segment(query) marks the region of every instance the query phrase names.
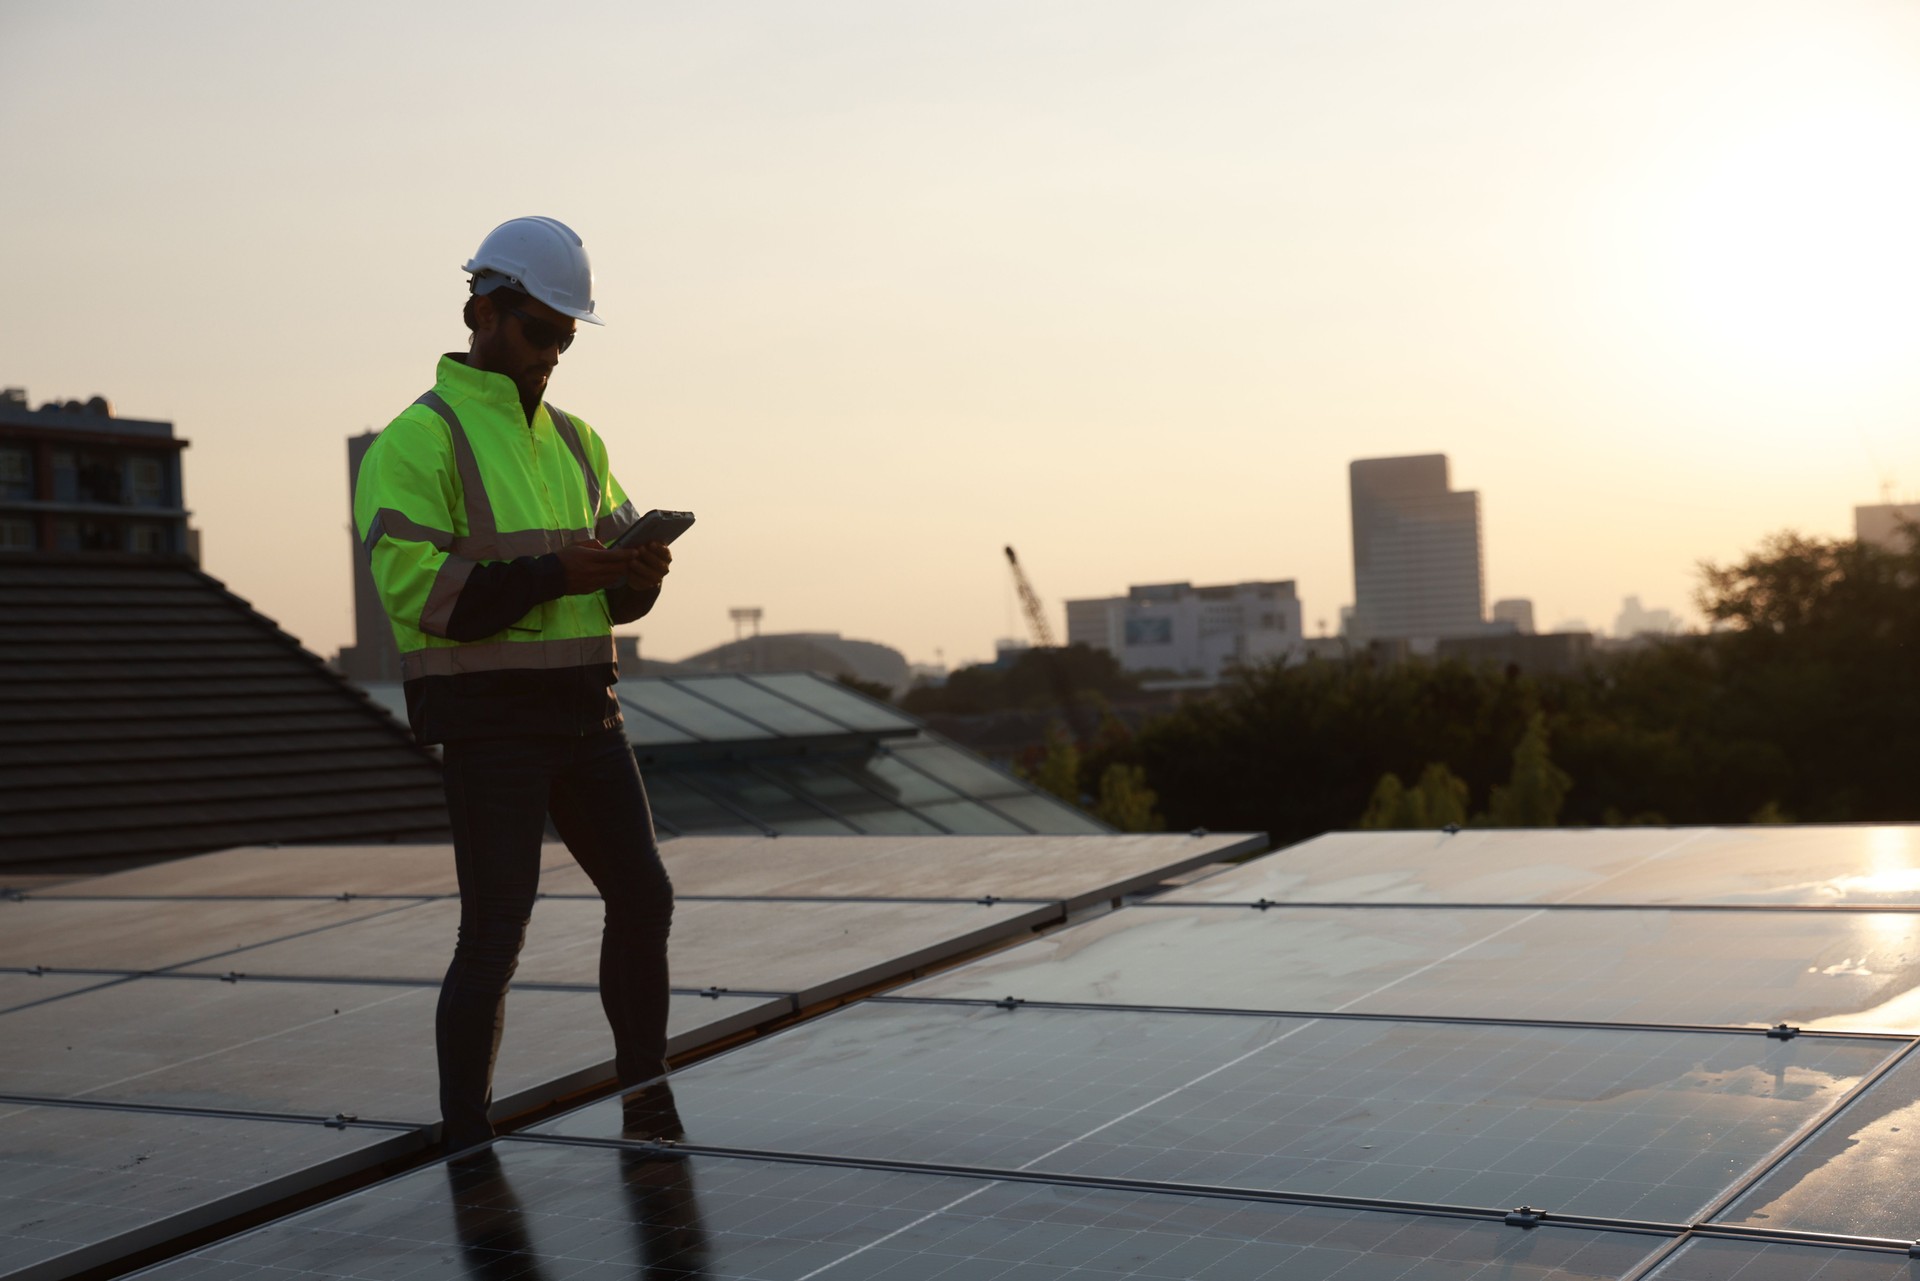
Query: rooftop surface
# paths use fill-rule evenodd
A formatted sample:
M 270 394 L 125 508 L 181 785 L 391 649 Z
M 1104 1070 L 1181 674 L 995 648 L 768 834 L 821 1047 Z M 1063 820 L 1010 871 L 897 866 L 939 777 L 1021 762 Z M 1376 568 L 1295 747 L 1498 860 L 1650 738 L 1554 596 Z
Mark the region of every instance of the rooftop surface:
M 447 829 L 437 765 L 385 711 L 331 672 L 295 640 L 183 558 L 43 553 L 0 554 L 0 865 L 182 854 L 262 841 L 445 838 Z

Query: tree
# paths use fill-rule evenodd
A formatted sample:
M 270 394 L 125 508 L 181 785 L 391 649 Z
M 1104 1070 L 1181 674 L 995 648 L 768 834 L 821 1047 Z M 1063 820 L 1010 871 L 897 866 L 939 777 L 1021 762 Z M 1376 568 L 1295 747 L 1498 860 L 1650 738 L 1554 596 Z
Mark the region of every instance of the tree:
M 1081 752 L 1071 732 L 1057 724 L 1049 727 L 1046 747 L 1037 764 L 1029 766 L 1015 763 L 1016 774 L 1069 804 L 1078 807 L 1082 796 L 1079 780 L 1081 769 Z
M 1124 832 L 1152 832 L 1165 830 L 1156 808 L 1158 796 L 1147 784 L 1145 769 L 1139 766 L 1115 762 L 1107 765 L 1100 775 L 1095 816 Z
M 1555 826 L 1572 781 L 1568 774 L 1554 765 L 1549 756 L 1549 737 L 1544 713 L 1536 712 L 1530 720 L 1526 732 L 1514 751 L 1512 772 L 1507 784 L 1494 786 L 1484 825 L 1513 828 L 1542 828 Z
M 1376 785 L 1368 806 L 1357 825 L 1361 830 L 1424 830 L 1466 825 L 1469 794 L 1468 786 L 1444 764 L 1434 763 L 1427 766 L 1414 789 L 1407 789 L 1393 772 L 1383 775 Z

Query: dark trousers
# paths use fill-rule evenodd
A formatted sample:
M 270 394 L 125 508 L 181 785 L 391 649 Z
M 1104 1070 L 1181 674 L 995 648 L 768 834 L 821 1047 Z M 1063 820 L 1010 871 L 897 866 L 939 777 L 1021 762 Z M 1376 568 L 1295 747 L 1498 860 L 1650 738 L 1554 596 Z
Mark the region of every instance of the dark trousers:
M 487 1118 L 506 995 L 538 890 L 541 848 L 547 817 L 599 891 L 606 905 L 599 974 L 601 999 L 613 1034 L 619 1083 L 634 1085 L 662 1072 L 669 1000 L 667 944 L 672 914 L 672 889 L 659 856 L 645 789 L 624 730 L 616 728 L 579 737 L 542 736 L 450 742 L 444 748 L 444 782 L 454 837 L 461 910 L 458 943 L 441 991 L 435 1024 L 441 1107 L 448 1143 L 457 1148 L 482 1141 L 493 1134 Z

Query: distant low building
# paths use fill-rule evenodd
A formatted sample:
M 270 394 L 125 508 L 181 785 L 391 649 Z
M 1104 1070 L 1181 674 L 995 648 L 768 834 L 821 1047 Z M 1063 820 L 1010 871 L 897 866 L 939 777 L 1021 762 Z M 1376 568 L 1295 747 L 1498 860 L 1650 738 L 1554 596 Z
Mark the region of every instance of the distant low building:
M 678 668 L 690 671 L 769 672 L 809 671 L 832 677 L 847 676 L 885 686 L 898 695 L 909 686 L 909 668 L 903 653 L 877 642 L 845 639 L 835 632 L 774 634 L 750 636 L 712 648 L 679 661 Z
M 1501 629 L 1514 631 L 1523 634 L 1531 634 L 1536 631 L 1534 610 L 1532 601 L 1524 598 L 1511 598 L 1496 601 L 1491 608 L 1491 621 Z
M 1444 638 L 1437 642 L 1434 657 L 1440 660 L 1457 660 L 1471 664 L 1514 669 L 1530 675 L 1575 675 L 1593 660 L 1595 638 L 1588 632 L 1523 633 L 1509 632 L 1470 637 Z
M 1908 525 L 1920 524 L 1920 503 L 1859 505 L 1854 509 L 1856 537 L 1860 542 L 1890 551 L 1903 551 L 1909 547 L 1911 541 L 1906 529 Z
M 1303 640 L 1302 607 L 1292 580 L 1196 587 L 1187 582 L 1133 586 L 1125 597 L 1067 601 L 1068 644 L 1083 644 L 1112 653 L 1128 671 L 1160 670 L 1215 680 L 1230 667 L 1288 658 L 1298 652 Z
M 1663 608 L 1645 608 L 1637 596 L 1628 596 L 1623 601 L 1622 607 L 1614 622 L 1613 634 L 1616 638 L 1625 639 L 1646 635 L 1658 636 L 1671 635 L 1683 630 L 1683 622 L 1674 612 Z
M 180 454 L 189 442 L 174 436 L 172 422 L 117 417 L 105 397 L 50 403 L 30 409 L 24 389 L 9 388 L 0 393 L 0 552 L 91 552 L 198 557 L 199 547 L 184 501 Z

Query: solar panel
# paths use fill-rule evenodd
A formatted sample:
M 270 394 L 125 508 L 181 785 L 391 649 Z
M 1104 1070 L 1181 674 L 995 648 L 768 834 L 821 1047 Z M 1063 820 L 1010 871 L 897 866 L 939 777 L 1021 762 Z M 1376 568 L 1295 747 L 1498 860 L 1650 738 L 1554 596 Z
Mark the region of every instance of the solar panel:
M 811 835 L 837 834 L 851 836 L 857 834 L 854 828 L 772 780 L 748 768 L 735 766 L 714 766 L 698 770 L 689 780 L 730 808 L 747 813 L 780 834 Z
M 1914 1274 L 1913 1263 L 1902 1253 L 1807 1247 L 1793 1244 L 1697 1238 L 1683 1245 L 1673 1258 L 1650 1273 L 1647 1281 L 1910 1281 Z
M 98 976 L 23 972 L 0 972 L 0 1013 L 78 992 L 112 980 Z
M 916 721 L 890 708 L 866 698 L 838 684 L 805 673 L 756 673 L 742 679 L 773 691 L 854 730 L 879 733 L 907 733 L 919 728 Z
M 741 718 L 664 680 L 655 679 L 621 683 L 617 688 L 618 699 L 624 706 L 638 710 L 699 741 L 741 741 L 775 737 L 765 727 Z
M 929 899 L 933 898 L 1062 900 L 1074 908 L 1109 899 L 1261 846 L 1264 838 L 1239 834 L 1198 836 L 1157 834 L 1118 836 L 843 838 L 686 837 L 663 845 L 662 856 L 678 894 L 693 896 Z M 543 893 L 589 895 L 595 893 L 583 870 L 571 866 L 543 874 Z
M 21 968 L 148 970 L 205 960 L 209 963 L 242 949 L 344 923 L 413 908 L 414 904 L 373 901 L 336 902 L 320 900 L 178 901 L 63 900 L 34 898 L 23 902 L 0 902 L 0 967 Z
M 918 995 L 1250 1009 L 1400 1013 L 1468 1017 L 1653 1023 L 1815 1026 L 1838 1031 L 1920 1032 L 1920 914 L 1848 911 L 1779 913 L 1499 908 L 1456 912 L 1424 908 L 1239 908 L 1144 905 L 1060 932 L 932 978 L 908 991 Z
M 0 1106 L 0 1274 L 58 1277 L 100 1266 L 287 1194 L 289 1181 L 310 1173 L 325 1179 L 353 1164 L 371 1164 L 420 1145 L 415 1136 L 371 1128 L 54 1106 Z
M 795 1280 L 815 1276 L 881 1281 L 1039 1281 L 1079 1276 L 1191 1281 L 1353 1281 L 1443 1274 L 1466 1281 L 1618 1281 L 1660 1244 L 1642 1236 L 1545 1227 L 1526 1232 L 1487 1222 L 1063 1186 L 1052 1186 L 697 1156 L 665 1164 L 606 1149 L 506 1140 L 496 1145 L 495 1158 L 460 1171 L 427 1169 L 200 1251 L 140 1276 L 233 1281 L 322 1275 L 406 1277 L 413 1281 L 453 1281 L 474 1276 L 571 1278 L 692 1276 Z
M 1712 829 L 1621 828 L 1588 830 L 1334 833 L 1309 841 L 1169 895 L 1176 902 L 1280 901 L 1315 902 L 1544 903 L 1553 902 L 1852 905 L 1920 904 L 1920 826 L 1886 826 Z
M 662 746 L 689 743 L 700 741 L 696 736 L 648 713 L 617 689 L 625 729 L 629 742 L 642 747 Z
M 678 903 L 670 945 L 670 966 L 676 986 L 693 989 L 715 986 L 744 991 L 795 993 L 808 1003 L 1021 933 L 1059 915 L 1053 905 L 997 904 L 711 901 Z M 320 979 L 385 979 L 437 985 L 450 958 L 460 910 L 456 901 L 434 899 L 407 911 L 224 956 L 195 972 Z M 596 987 L 604 909 L 598 900 L 547 898 L 537 901 L 515 979 L 520 982 Z
M 1050 1009 L 937 1006 L 894 1001 L 868 1004 L 744 1047 L 674 1077 L 690 1143 L 1493 1208 L 1532 1204 L 1556 1212 L 1674 1223 L 1699 1213 L 1745 1171 L 1827 1111 L 1892 1051 L 1886 1042 L 1804 1037 L 1782 1043 L 1753 1033 L 1695 1033 Z M 540 1132 L 603 1139 L 619 1134 L 618 1101 L 594 1105 L 555 1121 Z
M 778 693 L 736 677 L 721 676 L 706 678 L 674 678 L 674 684 L 683 690 L 718 704 L 784 737 L 832 736 L 848 733 L 849 727 L 809 709 Z
M 53 898 L 238 896 L 243 897 L 433 896 L 458 893 L 451 844 L 442 842 L 429 844 L 396 844 L 248 846 L 63 883 L 32 894 L 34 900 Z M 542 849 L 542 867 L 571 866 L 574 862 L 563 845 L 551 842 Z
M 913 812 L 899 806 L 857 781 L 853 776 L 814 759 L 786 758 L 754 762 L 751 768 L 847 818 L 864 833 L 874 835 L 936 835 L 940 830 Z
M 1839 1114 L 1714 1221 L 1764 1229 L 1828 1233 L 1912 1241 L 1920 1232 L 1920 1193 L 1911 1174 L 1920 1155 L 1920 1062 L 1910 1057 Z
M 668 824 L 674 831 L 686 833 L 763 835 L 765 830 L 761 825 L 722 805 L 718 800 L 694 787 L 670 771 L 647 769 L 642 774 L 655 822 Z
M 0 1016 L 0 1038 L 9 1046 L 0 1060 L 0 1093 L 317 1117 L 345 1114 L 426 1125 L 438 1119 L 434 1040 L 435 988 L 389 985 L 142 978 L 101 988 Z M 538 1105 L 574 1088 L 611 1079 L 612 1044 L 597 993 L 522 989 L 511 992 L 494 1093 L 503 1114 Z M 680 1050 L 784 1014 L 786 1001 L 741 997 L 704 998 L 688 994 L 673 997 L 668 1030 Z

